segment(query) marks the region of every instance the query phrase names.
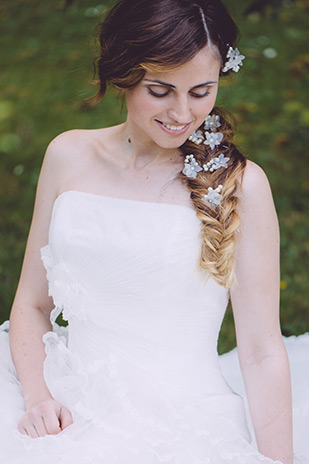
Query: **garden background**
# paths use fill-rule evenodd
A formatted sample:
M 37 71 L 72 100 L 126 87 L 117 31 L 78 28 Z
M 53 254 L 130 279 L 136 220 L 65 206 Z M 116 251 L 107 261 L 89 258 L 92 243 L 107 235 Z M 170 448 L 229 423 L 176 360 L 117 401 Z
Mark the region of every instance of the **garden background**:
M 31 217 L 37 179 L 46 147 L 53 137 L 64 131 L 75 128 L 97 128 L 124 122 L 126 110 L 121 110 L 121 103 L 112 89 L 102 103 L 92 108 L 83 101 L 95 91 L 87 86 L 92 77 L 92 58 L 98 53 L 95 44 L 95 27 L 108 3 L 97 0 L 1 0 L 0 11 L 0 215 L 0 323 L 8 317 L 18 280 Z M 284 335 L 300 334 L 309 330 L 308 304 L 309 300 L 308 269 L 309 242 L 308 231 L 309 206 L 308 146 L 309 111 L 305 104 L 308 82 L 309 53 L 306 23 L 309 1 L 258 0 L 254 1 L 237 0 L 226 2 L 239 25 L 242 35 L 239 46 L 246 59 L 241 72 L 222 80 L 217 103 L 233 112 L 238 121 L 237 143 L 250 159 L 262 166 L 270 179 L 281 228 L 281 322 Z M 231 349 L 235 343 L 231 310 L 229 310 L 224 321 L 219 344 L 221 352 Z

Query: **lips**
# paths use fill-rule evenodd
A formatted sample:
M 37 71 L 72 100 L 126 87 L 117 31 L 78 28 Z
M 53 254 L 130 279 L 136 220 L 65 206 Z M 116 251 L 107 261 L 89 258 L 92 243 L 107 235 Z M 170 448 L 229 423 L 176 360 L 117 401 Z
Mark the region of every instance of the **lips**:
M 167 123 L 161 122 L 163 121 L 156 120 L 156 121 L 164 131 L 170 134 L 176 135 L 180 135 L 186 132 L 191 123 L 184 124 L 180 125 L 178 125 Z

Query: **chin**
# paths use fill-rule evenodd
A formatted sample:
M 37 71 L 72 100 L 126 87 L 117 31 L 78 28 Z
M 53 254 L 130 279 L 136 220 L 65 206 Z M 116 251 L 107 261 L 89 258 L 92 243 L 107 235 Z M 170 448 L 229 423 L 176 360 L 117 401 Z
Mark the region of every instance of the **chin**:
M 160 147 L 164 149 L 175 149 L 180 147 L 186 142 L 187 138 L 186 135 L 185 137 L 174 139 L 176 140 L 159 140 L 154 142 Z

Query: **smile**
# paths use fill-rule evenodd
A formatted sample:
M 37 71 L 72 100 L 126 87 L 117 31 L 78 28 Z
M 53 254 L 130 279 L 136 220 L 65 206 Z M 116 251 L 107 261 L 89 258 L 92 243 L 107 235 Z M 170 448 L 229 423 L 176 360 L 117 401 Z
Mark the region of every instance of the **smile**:
M 187 130 L 190 125 L 190 123 L 185 124 L 181 125 L 175 125 L 167 123 L 164 123 L 158 120 L 155 121 L 160 124 L 160 127 L 166 132 L 175 135 L 180 135 L 187 131 Z

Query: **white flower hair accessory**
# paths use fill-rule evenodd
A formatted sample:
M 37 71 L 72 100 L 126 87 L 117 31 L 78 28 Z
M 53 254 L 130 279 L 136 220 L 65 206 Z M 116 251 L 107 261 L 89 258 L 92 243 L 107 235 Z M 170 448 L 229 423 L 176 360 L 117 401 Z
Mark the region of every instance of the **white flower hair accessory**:
M 212 130 L 210 131 L 215 132 L 217 128 L 221 126 L 220 120 L 220 116 L 218 115 L 208 115 L 205 120 L 204 127 L 205 131 Z
M 206 131 L 210 131 L 213 133 L 217 131 L 215 130 L 221 126 L 220 120 L 220 116 L 218 115 L 208 115 L 205 120 L 204 123 L 204 133 L 200 130 L 194 130 L 188 138 L 188 140 L 192 141 L 194 144 L 199 145 L 204 142 L 205 145 L 210 144 L 204 140 L 210 140 L 209 138 L 212 134 Z M 215 140 L 219 138 L 223 139 L 223 134 L 219 135 L 221 133 L 218 133 L 218 136 L 215 136 Z M 207 134 L 209 134 L 208 136 L 207 138 Z M 212 146 L 213 150 L 214 146 Z M 214 144 L 217 145 L 217 143 Z
M 239 50 L 236 47 L 235 51 L 232 47 L 229 47 L 226 57 L 227 59 L 222 70 L 224 72 L 228 72 L 231 68 L 234 72 L 238 72 L 240 68 L 243 64 L 243 60 L 245 59 L 245 56 L 240 54 Z
M 195 132 L 194 130 L 188 138 L 188 139 L 197 145 L 199 145 L 203 142 L 204 138 L 201 130 L 196 130 Z
M 182 171 L 187 177 L 191 178 L 195 178 L 197 177 L 197 173 L 203 170 L 196 160 L 193 154 L 189 154 L 191 155 L 186 155 L 185 161 L 185 165 L 183 171 Z
M 212 172 L 222 167 L 227 168 L 228 166 L 228 162 L 230 159 L 229 157 L 225 157 L 224 154 L 221 153 L 218 157 L 212 158 L 210 161 L 203 165 L 203 169 L 207 172 L 208 171 Z
M 221 142 L 223 138 L 223 133 L 205 132 L 206 139 L 205 140 L 203 143 L 206 145 L 209 145 L 212 150 L 213 148 L 214 150 L 215 146 L 220 145 Z
M 222 199 L 222 195 L 220 193 L 223 187 L 224 186 L 220 185 L 215 189 L 214 189 L 211 187 L 208 188 L 208 194 L 204 195 L 203 199 L 208 202 L 210 206 L 211 206 L 214 210 L 216 206 L 220 204 Z
M 212 150 L 222 142 L 224 134 L 216 131 L 221 126 L 220 117 L 219 115 L 208 115 L 204 122 L 204 134 L 202 130 L 196 130 L 192 132 L 188 139 L 197 145 L 201 145 L 202 143 L 209 146 Z M 225 157 L 223 153 L 211 159 L 201 167 L 199 164 L 192 153 L 185 156 L 185 161 L 182 173 L 189 178 L 197 178 L 197 174 L 202 171 L 209 172 L 211 173 L 221 168 L 227 168 L 230 157 Z M 214 209 L 221 203 L 222 198 L 221 191 L 224 186 L 220 185 L 214 189 L 211 187 L 208 188 L 208 192 L 202 199 L 205 201 Z
M 183 168 L 182 172 L 188 177 L 195 178 L 197 177 L 197 173 L 203 170 L 206 172 L 212 172 L 218 169 L 223 168 L 227 168 L 228 166 L 229 157 L 225 157 L 222 153 L 217 157 L 215 157 L 201 167 L 195 158 L 193 154 L 187 155 L 186 154 L 184 170 Z

